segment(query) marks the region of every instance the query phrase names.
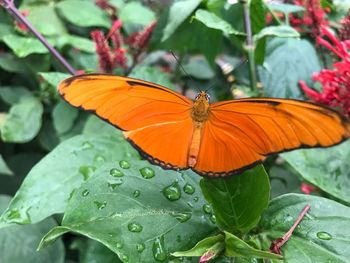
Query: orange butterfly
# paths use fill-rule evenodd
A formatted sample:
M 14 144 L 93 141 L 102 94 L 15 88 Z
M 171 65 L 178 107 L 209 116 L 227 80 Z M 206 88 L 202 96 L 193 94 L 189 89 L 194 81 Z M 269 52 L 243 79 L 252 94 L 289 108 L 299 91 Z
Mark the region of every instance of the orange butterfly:
M 62 81 L 59 85 L 58 89 L 63 98 L 72 105 L 90 111 L 123 131 L 125 138 L 138 150 L 140 154 L 151 162 L 167 169 L 185 169 L 190 168 L 201 175 L 215 177 L 223 177 L 239 173 L 259 163 L 268 155 L 298 148 L 321 147 L 333 146 L 350 137 L 350 123 L 335 111 L 312 103 L 288 99 L 266 98 L 249 98 L 226 101 L 209 104 L 209 95 L 202 90 L 193 101 L 171 90 L 156 84 L 131 78 L 100 74 L 88 74 L 71 77 Z

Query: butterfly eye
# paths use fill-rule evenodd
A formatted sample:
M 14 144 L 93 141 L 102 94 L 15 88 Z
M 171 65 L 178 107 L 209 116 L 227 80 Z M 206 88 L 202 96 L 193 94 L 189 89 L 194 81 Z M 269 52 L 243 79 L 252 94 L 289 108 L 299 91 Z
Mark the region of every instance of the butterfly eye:
M 206 99 L 209 103 L 210 99 L 210 95 L 208 94 L 204 95 L 206 96 Z

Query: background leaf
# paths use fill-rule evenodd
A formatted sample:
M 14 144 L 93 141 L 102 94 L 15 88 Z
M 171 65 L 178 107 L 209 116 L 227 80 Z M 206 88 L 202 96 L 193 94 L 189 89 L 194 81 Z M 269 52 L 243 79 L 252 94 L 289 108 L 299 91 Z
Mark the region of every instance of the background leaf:
M 300 150 L 282 154 L 282 156 L 304 179 L 335 197 L 340 199 L 350 204 L 350 165 L 348 161 L 350 157 L 350 140 L 339 145 L 329 148 L 319 149 Z
M 266 57 L 262 68 L 260 68 L 259 73 L 260 79 L 264 86 L 265 96 L 270 97 L 293 98 L 302 98 L 303 95 L 298 85 L 298 81 L 303 80 L 310 85 L 311 83 L 311 74 L 320 70 L 320 65 L 314 48 L 308 41 L 289 38 L 275 38 L 270 40 L 269 39 L 266 49 Z
M 7 263 L 14 262 L 41 263 L 45 263 L 49 262 L 56 263 L 64 263 L 65 252 L 63 242 L 59 240 L 51 247 L 39 252 L 36 250 L 38 243 L 43 235 L 51 228 L 58 224 L 51 218 L 47 218 L 47 219 L 37 224 L 26 226 L 12 226 L 6 229 L 0 229 L 0 242 L 1 246 L 0 251 L 0 262 Z M 10 201 L 11 197 L 3 195 L 0 195 L 0 214 L 4 211 Z

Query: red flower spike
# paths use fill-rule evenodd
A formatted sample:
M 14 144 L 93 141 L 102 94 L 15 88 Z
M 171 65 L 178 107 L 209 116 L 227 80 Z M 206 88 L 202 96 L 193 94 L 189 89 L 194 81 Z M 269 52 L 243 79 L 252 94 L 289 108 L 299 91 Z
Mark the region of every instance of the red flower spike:
M 113 24 L 106 37 L 106 39 L 109 39 L 114 33 L 119 31 L 122 26 L 122 21 L 118 19 L 117 21 L 116 19 L 113 23 Z
M 112 5 L 107 1 L 109 0 L 95 0 L 95 4 L 103 10 L 105 10 L 109 15 L 112 20 L 116 19 L 117 9 Z
M 133 41 L 132 47 L 138 50 L 143 50 L 147 45 L 150 39 L 152 33 L 156 25 L 156 21 L 154 21 L 142 31 L 138 33 L 135 36 L 134 43 Z
M 99 66 L 101 71 L 105 73 L 111 73 L 114 67 L 114 65 L 110 50 L 102 32 L 103 31 L 96 30 L 92 32 L 91 33 L 92 39 L 94 40 L 96 48 L 96 52 L 98 56 L 99 60 Z
M 350 38 L 350 11 L 349 9 L 347 16 L 342 19 L 341 23 L 342 27 L 339 31 L 339 34 L 340 40 L 344 41 L 345 40 L 349 40 Z
M 128 61 L 127 57 L 126 56 L 126 50 L 121 48 L 117 48 L 119 49 L 114 50 L 114 64 L 116 67 L 120 67 L 126 70 L 128 67 L 127 63 Z

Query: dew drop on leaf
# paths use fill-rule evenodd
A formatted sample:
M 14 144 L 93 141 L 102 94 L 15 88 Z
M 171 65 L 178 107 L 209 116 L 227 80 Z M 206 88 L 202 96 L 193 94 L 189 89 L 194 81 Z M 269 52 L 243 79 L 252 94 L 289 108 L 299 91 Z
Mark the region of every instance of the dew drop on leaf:
M 129 262 L 129 257 L 126 255 L 121 255 L 121 257 L 120 257 L 123 263 L 124 262 Z
M 145 249 L 145 245 L 143 244 L 137 244 L 136 246 L 136 250 L 140 253 L 144 251 Z
M 143 229 L 142 225 L 139 224 L 139 223 L 131 222 L 133 223 L 129 223 L 128 226 L 128 230 L 131 232 L 141 232 Z
M 143 167 L 145 168 L 140 169 L 140 172 L 143 178 L 148 179 L 153 178 L 155 175 L 155 173 L 153 169 L 148 167 Z
M 96 155 L 94 159 L 94 161 L 101 164 L 101 163 L 105 162 L 106 159 L 104 159 L 106 158 L 100 155 Z
M 138 198 L 136 197 L 140 196 L 140 191 L 139 190 L 135 190 L 133 193 L 133 197 Z
M 19 219 L 21 217 L 20 213 L 18 209 L 13 209 L 15 210 L 10 210 L 7 212 L 6 213 L 6 218 L 10 220 L 17 219 Z
M 210 205 L 209 204 L 205 204 L 204 206 L 203 204 L 203 208 L 202 206 L 204 213 L 208 214 L 212 213 L 212 209 Z
M 177 213 L 173 215 L 178 221 L 182 223 L 188 221 L 191 217 L 191 213 Z
M 194 199 L 194 202 L 198 202 L 199 201 L 199 197 L 194 197 L 193 201 Z
M 84 181 L 88 180 L 93 174 L 96 169 L 94 166 L 81 166 L 79 169 L 79 173 L 83 175 L 84 179 Z
M 318 238 L 324 240 L 330 240 L 332 239 L 332 235 L 326 232 L 322 231 L 323 232 L 318 232 L 317 235 Z
M 117 181 L 109 182 L 108 185 L 109 188 L 111 188 L 111 190 L 114 190 L 118 187 L 124 182 L 122 181 L 124 180 L 120 179 Z
M 93 145 L 89 142 L 85 141 L 87 142 L 83 142 L 81 145 L 81 150 L 86 150 L 94 148 L 93 147 Z
M 184 192 L 190 195 L 193 195 L 191 194 L 195 193 L 195 187 L 188 183 L 186 183 L 183 188 Z
M 119 242 L 116 242 L 116 247 L 117 249 L 121 249 L 123 247 L 123 243 Z
M 129 162 L 125 160 L 122 160 L 119 162 L 119 166 L 124 169 L 129 169 L 130 167 L 130 166 Z
M 213 213 L 210 217 L 210 221 L 214 224 L 216 224 L 216 217 Z
M 89 195 L 89 191 L 90 190 L 86 189 L 82 191 L 81 195 L 84 197 L 88 195 Z
M 123 177 L 124 175 L 124 173 L 120 171 L 120 170 L 116 168 L 112 168 L 110 171 L 110 175 L 114 177 Z
M 101 202 L 97 201 L 94 201 L 94 202 L 99 210 L 101 210 L 105 208 L 107 204 L 107 202 L 105 201 Z
M 158 261 L 164 261 L 166 258 L 167 257 L 164 244 L 164 238 L 162 235 L 161 237 L 157 237 L 153 244 L 153 245 L 152 249 L 154 258 Z
M 179 200 L 181 196 L 181 190 L 177 183 L 173 183 L 172 185 L 168 186 L 163 189 L 163 194 L 168 200 L 173 201 Z

